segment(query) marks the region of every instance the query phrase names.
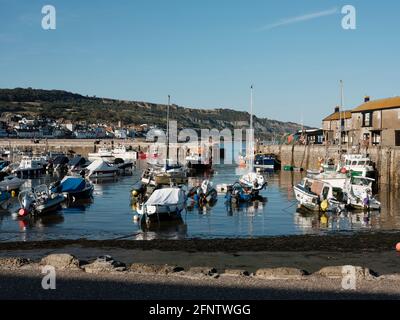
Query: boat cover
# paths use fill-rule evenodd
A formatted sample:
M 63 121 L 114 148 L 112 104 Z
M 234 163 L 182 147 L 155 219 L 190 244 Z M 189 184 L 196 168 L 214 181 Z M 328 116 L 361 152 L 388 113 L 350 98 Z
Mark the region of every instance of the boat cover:
M 96 160 L 90 164 L 87 168 L 90 172 L 101 171 L 114 171 L 118 170 L 116 168 L 109 165 L 109 164 L 102 160 Z
M 58 192 L 70 192 L 74 191 L 74 192 L 83 190 L 85 187 L 86 183 L 84 179 L 79 177 L 65 177 L 61 182 L 60 187 L 60 191 Z
M 86 160 L 85 158 L 78 156 L 75 157 L 71 159 L 70 159 L 68 164 L 70 167 L 74 167 L 76 166 L 85 164 Z
M 146 203 L 146 205 L 171 205 L 182 204 L 186 201 L 186 197 L 185 192 L 178 188 L 162 188 L 164 189 L 159 189 L 155 190 L 149 198 Z
M 65 156 L 59 155 L 61 156 L 58 156 L 54 159 L 53 164 L 57 165 L 61 165 L 66 164 L 69 162 L 69 158 Z

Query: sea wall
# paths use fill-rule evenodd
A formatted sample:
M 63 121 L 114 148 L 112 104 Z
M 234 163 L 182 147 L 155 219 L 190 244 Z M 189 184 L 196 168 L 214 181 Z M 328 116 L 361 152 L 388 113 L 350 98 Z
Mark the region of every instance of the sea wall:
M 270 146 L 263 146 L 259 148 L 260 152 L 272 153 L 278 156 L 282 163 L 282 167 L 286 165 L 290 165 L 305 169 L 318 169 L 318 158 L 332 158 L 338 161 L 339 155 L 338 147 L 334 146 L 328 147 L 320 145 L 310 145 L 306 146 L 296 145 L 272 145 Z M 371 147 L 367 149 L 363 148 L 360 150 L 348 150 L 353 153 L 368 153 L 375 164 L 378 171 L 378 175 L 379 183 L 397 187 L 400 186 L 400 147 Z

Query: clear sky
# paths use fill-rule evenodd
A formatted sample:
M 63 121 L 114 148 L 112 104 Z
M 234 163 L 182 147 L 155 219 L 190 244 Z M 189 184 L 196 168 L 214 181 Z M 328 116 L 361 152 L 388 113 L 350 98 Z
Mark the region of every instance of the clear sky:
M 255 86 L 255 112 L 257 116 L 287 121 L 302 121 L 307 125 L 320 126 L 322 118 L 331 112 L 340 99 L 339 80 L 343 78 L 345 85 L 345 107 L 352 108 L 361 103 L 365 94 L 378 98 L 399 95 L 400 47 L 400 2 L 396 0 L 373 1 L 361 0 L 338 1 L 330 0 L 133 0 L 96 1 L 57 0 L 0 0 L 0 88 L 27 87 L 66 90 L 89 95 L 164 103 L 170 93 L 175 104 L 203 108 L 227 107 L 239 110 L 248 110 L 250 84 Z M 344 30 L 341 25 L 341 8 L 348 3 L 357 9 L 357 30 Z M 54 5 L 57 11 L 57 29 L 44 31 L 41 26 L 42 7 L 47 4 Z

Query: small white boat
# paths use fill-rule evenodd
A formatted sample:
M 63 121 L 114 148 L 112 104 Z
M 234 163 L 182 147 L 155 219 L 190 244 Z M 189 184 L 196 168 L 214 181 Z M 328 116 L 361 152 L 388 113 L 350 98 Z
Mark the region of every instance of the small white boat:
M 294 190 L 295 196 L 298 202 L 300 207 L 313 211 L 327 211 L 342 210 L 345 206 L 343 202 L 345 196 L 341 188 L 335 188 L 328 183 L 320 180 L 316 180 L 309 178 L 303 178 L 302 182 L 294 186 Z
M 0 189 L 3 190 L 11 191 L 12 190 L 18 190 L 25 182 L 25 180 L 24 180 L 12 175 L 4 177 L 4 180 L 0 182 Z
M 91 161 L 95 161 L 100 160 L 109 162 L 113 162 L 115 159 L 115 158 L 111 150 L 105 147 L 101 147 L 96 153 L 89 153 L 88 156 L 88 160 Z
M 119 172 L 119 168 L 111 165 L 108 163 L 102 160 L 97 160 L 92 163 L 86 168 L 87 176 L 88 178 L 92 179 L 113 178 L 117 176 Z
M 372 185 L 375 180 L 370 178 L 358 176 L 352 176 L 348 184 L 344 187 L 348 197 L 347 205 L 351 208 L 359 210 L 381 210 L 381 203 L 373 196 L 372 191 Z
M 181 218 L 181 213 L 186 207 L 186 196 L 184 191 L 176 187 L 170 188 L 163 188 L 155 190 L 144 204 L 139 204 L 137 211 L 142 216 L 143 222 L 161 221 L 165 221 L 174 220 Z

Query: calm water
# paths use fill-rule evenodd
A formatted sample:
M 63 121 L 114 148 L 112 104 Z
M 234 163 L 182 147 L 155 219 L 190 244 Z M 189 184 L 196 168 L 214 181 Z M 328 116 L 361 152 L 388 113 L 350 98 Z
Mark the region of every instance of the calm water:
M 172 239 L 193 238 L 253 237 L 277 235 L 324 234 L 334 232 L 352 232 L 382 230 L 400 230 L 400 199 L 398 191 L 382 190 L 378 197 L 382 202 L 382 211 L 368 214 L 358 213 L 329 216 L 327 222 L 316 214 L 304 214 L 297 212 L 292 186 L 300 181 L 301 175 L 296 173 L 284 172 L 269 175 L 269 185 L 262 194 L 266 201 L 234 208 L 226 207 L 224 196 L 220 195 L 216 205 L 206 210 L 191 207 L 183 217 L 183 222 L 179 224 L 157 226 L 153 229 L 143 231 L 133 220 L 134 211 L 130 205 L 130 188 L 140 177 L 140 170 L 136 170 L 133 176 L 122 177 L 116 180 L 96 184 L 92 202 L 80 204 L 72 208 L 64 208 L 57 214 L 24 222 L 12 219 L 10 212 L 0 212 L 0 241 L 29 241 L 36 240 L 85 238 L 90 239 L 143 239 L 166 238 Z M 234 182 L 238 175 L 234 166 L 220 166 L 215 168 L 213 179 L 214 184 Z M 27 185 L 35 185 L 55 178 L 45 177 L 37 181 L 28 181 Z M 17 202 L 10 210 L 16 210 Z

